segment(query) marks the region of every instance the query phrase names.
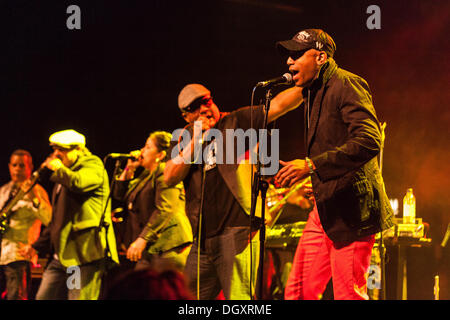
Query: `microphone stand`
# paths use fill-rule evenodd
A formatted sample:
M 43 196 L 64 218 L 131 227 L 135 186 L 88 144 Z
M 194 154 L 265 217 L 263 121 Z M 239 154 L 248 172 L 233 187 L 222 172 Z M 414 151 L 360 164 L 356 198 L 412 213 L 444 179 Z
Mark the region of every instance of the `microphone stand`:
M 108 205 L 108 200 L 109 202 L 112 198 L 112 194 L 115 183 L 115 179 L 119 171 L 121 163 L 120 159 L 116 159 L 114 168 L 111 179 L 109 191 L 106 203 L 106 205 L 102 213 L 101 219 L 100 222 L 100 227 L 103 225 L 106 212 Z M 109 157 L 110 156 L 106 156 L 104 160 L 104 161 L 105 171 L 106 169 L 106 161 Z
M 444 257 L 441 255 L 438 259 L 436 270 L 436 273 L 434 279 L 435 279 L 434 290 L 434 300 L 439 300 L 439 290 L 440 292 L 439 283 L 439 278 L 440 278 L 439 274 L 443 264 Z M 447 226 L 447 229 L 440 245 L 441 250 L 445 248 L 450 238 L 450 222 Z
M 256 167 L 257 168 L 255 174 L 254 172 L 253 181 L 251 211 L 251 222 L 254 221 L 256 209 L 257 199 L 260 192 L 262 201 L 261 212 L 260 234 L 259 237 L 260 243 L 259 254 L 260 252 L 259 261 L 257 281 L 257 299 L 263 299 L 263 285 L 264 281 L 263 277 L 264 273 L 264 269 L 265 237 L 266 230 L 265 223 L 265 207 L 266 193 L 269 186 L 268 182 L 262 179 L 262 175 L 260 174 L 261 164 L 258 151 Z M 265 105 L 265 110 L 263 126 L 262 130 L 267 130 L 268 118 L 268 114 L 270 107 L 270 101 L 272 96 L 271 89 L 266 90 Z M 251 248 L 251 241 L 250 246 Z
M 441 247 L 444 248 L 445 248 L 447 244 L 450 237 L 450 222 L 447 227 L 447 229 L 443 239 L 441 243 Z
M 105 217 L 108 206 L 108 202 L 112 199 L 112 195 L 113 189 L 115 185 L 115 178 L 119 171 L 119 170 L 121 163 L 120 159 L 116 159 L 115 164 L 114 170 L 112 176 L 110 184 L 109 192 L 107 198 L 106 203 L 101 216 L 99 226 L 98 225 L 99 231 L 103 226 L 105 229 L 105 258 L 107 258 L 109 253 L 110 253 L 110 250 L 107 237 L 108 237 L 108 229 L 109 227 L 113 228 L 113 226 L 105 222 Z M 109 157 L 109 155 L 104 158 L 103 163 L 104 165 L 104 169 L 107 175 L 106 168 L 106 162 Z
M 386 285 L 385 278 L 386 280 L 385 269 L 385 251 L 383 237 L 383 233 L 384 232 L 380 231 L 379 246 L 380 259 L 381 271 L 381 298 L 382 300 L 386 300 Z M 382 176 L 383 162 L 383 158 L 384 152 L 383 154 L 384 149 L 385 135 L 386 122 L 384 122 L 381 126 L 382 136 L 380 154 L 379 161 L 379 165 L 380 173 Z

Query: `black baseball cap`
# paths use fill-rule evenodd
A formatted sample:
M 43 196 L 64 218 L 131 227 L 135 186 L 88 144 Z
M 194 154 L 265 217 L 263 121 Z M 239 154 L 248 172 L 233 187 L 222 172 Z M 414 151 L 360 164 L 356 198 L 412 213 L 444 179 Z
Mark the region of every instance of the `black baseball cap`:
M 325 51 L 329 57 L 333 57 L 336 50 L 336 45 L 333 39 L 324 31 L 320 29 L 305 29 L 295 34 L 291 40 L 280 41 L 276 43 L 276 46 L 281 55 L 285 56 L 289 56 L 291 53 L 296 52 L 305 51 L 311 49 L 315 49 L 321 51 Z

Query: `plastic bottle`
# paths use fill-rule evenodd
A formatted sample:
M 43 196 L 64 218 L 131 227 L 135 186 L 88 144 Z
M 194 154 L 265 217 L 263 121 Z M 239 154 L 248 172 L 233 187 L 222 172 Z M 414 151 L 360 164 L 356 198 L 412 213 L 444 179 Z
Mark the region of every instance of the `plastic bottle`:
M 416 211 L 416 201 L 415 197 L 413 193 L 413 189 L 412 188 L 408 188 L 405 196 L 403 199 L 403 223 L 406 224 L 413 224 L 415 223 Z

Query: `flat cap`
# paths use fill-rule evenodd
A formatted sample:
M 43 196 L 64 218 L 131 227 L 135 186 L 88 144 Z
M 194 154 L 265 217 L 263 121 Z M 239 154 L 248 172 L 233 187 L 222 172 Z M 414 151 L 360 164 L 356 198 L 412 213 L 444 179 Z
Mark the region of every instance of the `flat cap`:
M 85 137 L 85 136 L 72 129 L 68 129 L 68 130 L 59 131 L 54 133 L 49 137 L 49 141 L 51 146 L 58 146 L 66 149 L 70 149 L 75 147 L 80 146 L 84 147 L 86 142 Z
M 189 106 L 192 102 L 201 97 L 205 96 L 210 95 L 210 91 L 207 88 L 200 84 L 198 84 L 192 83 L 194 84 L 189 84 L 184 87 L 180 92 L 178 98 L 178 104 L 179 108 L 183 113 L 185 110 L 185 108 Z

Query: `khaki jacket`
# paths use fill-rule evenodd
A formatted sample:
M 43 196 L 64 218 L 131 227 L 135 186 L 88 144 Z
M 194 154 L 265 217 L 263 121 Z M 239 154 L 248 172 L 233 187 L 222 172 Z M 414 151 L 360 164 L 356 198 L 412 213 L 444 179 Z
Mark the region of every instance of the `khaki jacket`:
M 49 226 L 51 242 L 55 251 L 62 265 L 67 266 L 81 265 L 107 257 L 115 263 L 119 263 L 116 245 L 115 236 L 111 219 L 110 202 L 108 198 L 109 192 L 108 176 L 102 162 L 96 155 L 81 156 L 70 168 L 63 167 L 55 171 L 50 178 L 55 184 L 52 197 L 53 211 L 53 218 Z M 100 226 L 101 218 L 104 212 L 104 226 Z

